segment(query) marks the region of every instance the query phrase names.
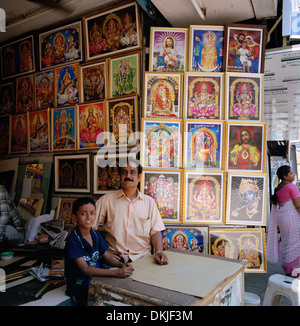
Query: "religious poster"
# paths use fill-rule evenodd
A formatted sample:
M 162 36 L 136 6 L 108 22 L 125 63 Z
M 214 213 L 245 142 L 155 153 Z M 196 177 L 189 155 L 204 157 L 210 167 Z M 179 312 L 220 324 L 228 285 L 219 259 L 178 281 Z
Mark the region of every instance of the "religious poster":
M 14 82 L 10 82 L 10 83 L 0 85 L 0 115 L 13 114 L 15 111 L 15 89 Z
M 27 112 L 28 116 L 29 134 L 29 152 L 49 152 L 50 148 L 50 118 L 49 109 L 45 109 L 47 110 L 42 110 L 30 112 Z
M 10 115 L 0 116 L 0 153 L 1 155 L 5 155 L 9 153 L 9 147 L 10 133 L 11 117 Z
M 28 111 L 34 110 L 34 80 L 33 75 L 27 75 L 27 76 L 16 78 L 16 114 L 20 114 L 25 113 Z
M 11 154 L 16 153 L 27 153 L 28 151 L 28 135 L 27 114 L 22 114 L 18 115 L 12 115 L 11 120 L 11 131 L 10 148 L 10 152 Z
M 225 195 L 225 177 L 224 172 L 211 172 L 201 171 L 201 172 L 190 170 L 185 170 L 184 175 L 184 200 L 183 219 L 184 223 L 219 224 L 224 223 L 224 209 L 225 205 L 224 201 Z
M 224 26 L 209 26 L 191 25 L 189 32 L 190 37 L 189 48 L 189 71 L 202 72 L 223 72 L 223 61 L 224 39 Z
M 166 28 L 151 27 L 150 34 L 150 44 L 149 67 L 149 71 L 166 72 L 182 72 L 187 71 L 187 54 L 188 50 L 187 46 L 188 40 L 188 28 Z
M 50 70 L 41 72 L 35 74 L 35 106 L 37 110 L 39 109 L 43 109 L 52 108 L 55 106 L 54 97 L 55 94 L 54 89 L 54 70 Z
M 189 119 L 223 119 L 223 73 L 206 73 L 186 72 L 184 76 L 184 110 L 183 117 Z
M 142 118 L 142 134 L 141 157 L 141 164 L 143 167 L 154 168 L 181 168 L 182 138 L 182 127 L 180 119 L 171 119 L 167 120 L 159 119 L 148 119 Z
M 224 122 L 215 120 L 207 121 L 197 121 L 189 119 L 185 120 L 184 143 L 184 168 L 194 169 L 218 170 L 222 169 L 223 164 L 222 159 L 223 153 L 222 149 L 223 145 L 223 126 Z
M 143 114 L 144 118 L 181 118 L 181 92 L 182 74 L 178 73 L 160 73 L 144 72 L 144 91 Z
M 180 223 L 181 201 L 181 186 L 182 188 L 181 179 L 182 170 L 163 170 L 163 171 L 152 169 L 143 169 L 142 175 L 141 190 L 144 194 L 148 195 L 153 198 L 156 203 L 161 216 L 164 223 Z

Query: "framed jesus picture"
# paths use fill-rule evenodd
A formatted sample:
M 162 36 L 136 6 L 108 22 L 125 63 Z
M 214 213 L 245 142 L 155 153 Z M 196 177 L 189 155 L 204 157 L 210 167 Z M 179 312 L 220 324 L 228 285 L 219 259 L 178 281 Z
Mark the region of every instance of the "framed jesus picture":
M 18 115 L 12 115 L 11 118 L 11 125 L 10 146 L 10 154 L 19 153 L 17 154 L 24 153 L 28 153 L 28 121 L 27 114 L 22 114 Z
M 268 175 L 263 173 L 238 173 L 228 172 L 227 191 L 227 201 L 226 224 L 245 225 L 245 226 L 252 225 L 266 226 L 267 208 L 268 180 Z
M 190 169 L 221 170 L 223 165 L 223 135 L 224 121 L 211 120 L 207 121 L 190 119 L 186 119 L 184 127 L 184 167 Z
M 183 106 L 184 110 L 183 117 L 187 119 L 223 119 L 223 73 L 206 73 L 186 72 L 184 75 L 184 104 Z
M 184 183 L 183 214 L 183 223 L 220 224 L 224 223 L 225 193 L 225 173 L 222 171 L 217 172 L 211 171 L 202 171 L 184 170 Z
M 266 36 L 266 26 L 262 25 L 227 24 L 225 24 L 224 35 L 224 71 L 230 72 L 253 73 L 263 73 L 264 69 Z
M 265 172 L 266 135 L 266 123 L 254 123 L 229 122 L 227 125 L 227 147 L 226 151 L 227 159 L 226 157 L 227 170 L 241 170 L 248 171 Z
M 35 79 L 35 106 L 37 110 L 42 109 L 52 108 L 55 106 L 55 102 L 54 77 L 54 71 L 53 69 L 51 70 L 44 71 L 42 72 L 36 73 L 34 77 Z
M 202 72 L 223 72 L 223 59 L 224 37 L 224 26 L 210 26 L 190 25 L 189 36 L 190 39 L 189 44 L 189 71 Z
M 150 43 L 149 66 L 149 71 L 166 72 L 183 72 L 187 70 L 187 63 L 188 41 L 188 28 L 176 28 L 166 27 L 162 28 L 156 27 L 151 27 L 150 32 Z
M 236 228 L 216 229 L 210 228 L 209 232 L 211 255 L 233 259 L 243 260 L 247 262 L 245 269 L 245 272 L 250 273 L 266 273 L 267 271 L 266 249 L 265 234 L 265 228 Z
M 146 168 L 158 168 L 171 169 L 181 168 L 182 162 L 181 158 L 182 152 L 182 144 L 181 140 L 182 130 L 182 119 L 171 119 L 167 120 L 161 119 L 150 119 L 142 118 L 142 130 L 141 153 L 141 165 Z
M 181 201 L 181 190 L 182 186 L 181 179 L 182 170 L 167 170 L 143 169 L 142 175 L 141 186 L 141 192 L 153 198 L 156 203 L 163 221 L 165 223 L 180 223 Z
M 29 150 L 31 153 L 36 152 L 50 152 L 50 116 L 49 109 L 45 109 L 47 110 L 42 110 L 27 112 L 28 116 Z
M 263 117 L 263 88 L 264 74 L 252 74 L 230 73 L 225 73 L 225 96 L 226 118 L 228 121 L 249 120 L 253 121 L 258 122 L 262 121 Z
M 143 111 L 143 117 L 148 118 L 181 118 L 181 101 L 182 97 L 181 95 L 182 73 L 166 73 L 144 72 L 144 88 Z

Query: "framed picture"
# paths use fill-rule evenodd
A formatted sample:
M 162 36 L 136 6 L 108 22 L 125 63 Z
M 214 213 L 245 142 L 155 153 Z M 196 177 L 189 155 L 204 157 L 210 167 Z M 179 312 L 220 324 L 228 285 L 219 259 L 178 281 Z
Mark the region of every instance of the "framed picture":
M 97 102 L 77 105 L 76 114 L 76 121 L 78 122 L 76 125 L 77 142 L 78 150 L 91 150 L 98 149 L 104 146 L 104 134 L 103 134 L 106 130 L 106 104 L 103 100 L 102 102 Z
M 123 52 L 132 51 L 141 48 L 142 37 L 141 30 L 138 6 L 135 2 L 132 2 L 105 10 L 85 17 L 83 17 L 84 27 L 86 60 L 92 60 L 102 58 L 105 56 L 118 54 Z
M 55 219 L 62 219 L 64 222 L 64 227 L 75 227 L 75 225 L 72 220 L 72 214 L 73 204 L 79 197 L 62 197 L 64 196 L 60 197 L 59 196 L 58 203 L 56 210 L 56 214 Z
M 109 81 L 110 79 L 109 96 L 110 98 L 114 98 L 123 96 L 140 95 L 140 52 L 136 52 L 131 54 L 114 57 L 109 59 Z
M 10 82 L 10 83 L 0 85 L 0 115 L 13 114 L 15 111 L 15 94 L 16 96 L 14 82 Z
M 182 185 L 181 178 L 182 170 L 167 170 L 143 169 L 142 174 L 141 187 L 140 191 L 145 194 L 148 195 L 154 199 L 156 203 L 163 221 L 165 223 L 180 223 L 181 201 L 181 193 Z
M 115 99 L 111 99 L 107 101 L 107 112 L 108 130 L 110 133 L 108 144 L 110 146 L 136 146 L 136 134 L 135 134 L 138 130 L 138 115 L 137 96 L 131 96 L 129 97 L 124 97 Z
M 76 150 L 76 121 L 75 106 L 70 106 L 72 107 L 54 108 L 51 111 L 51 140 L 52 138 L 51 147 L 51 151 L 57 152 L 62 151 L 72 151 Z
M 229 24 L 225 24 L 224 35 L 224 71 L 231 72 L 254 73 L 264 73 L 265 46 L 266 42 L 266 26 L 260 25 Z
M 150 42 L 149 65 L 149 71 L 166 72 L 183 72 L 187 70 L 188 32 L 187 28 L 171 28 L 166 27 L 162 28 L 155 27 L 151 27 L 150 32 Z
M 225 82 L 226 106 L 226 118 L 228 121 L 249 120 L 259 122 L 263 120 L 263 88 L 264 74 L 252 74 L 230 73 L 226 73 L 225 76 L 226 81 Z
M 39 34 L 39 50 L 40 66 L 40 70 L 49 69 L 49 68 L 64 64 L 75 61 L 80 61 L 83 59 L 82 54 L 82 32 L 81 21 L 79 21 Z
M 215 120 L 205 121 L 199 121 L 192 119 L 186 119 L 184 129 L 184 167 L 189 168 L 215 170 L 221 170 L 223 165 L 223 149 L 223 128 L 224 122 Z
M 81 73 L 81 86 L 80 90 L 81 92 L 80 101 L 83 102 L 97 101 L 101 101 L 107 98 L 108 79 L 107 70 L 107 61 L 106 60 L 99 62 L 85 65 L 81 65 L 80 69 Z
M 35 52 L 34 39 L 33 35 L 30 35 L 21 39 L 5 45 L 1 46 L 2 77 L 3 80 L 14 77 L 34 72 L 35 70 Z
M 29 152 L 50 152 L 50 116 L 49 109 L 45 109 L 47 110 L 42 110 L 30 112 L 27 112 L 28 117 L 28 122 L 29 144 Z
M 226 157 L 227 170 L 240 170 L 262 172 L 266 171 L 265 170 L 266 136 L 266 123 L 254 123 L 229 122 L 227 125 L 227 148 L 226 152 L 227 158 Z
M 144 72 L 144 88 L 143 111 L 143 117 L 148 118 L 181 118 L 181 95 L 182 73 L 166 73 Z
M 90 158 L 89 154 L 79 154 L 77 155 L 66 155 L 54 156 L 55 188 L 55 192 L 67 192 L 90 193 Z
M 11 115 L 7 115 L 3 116 L 0 116 L 0 154 L 3 155 L 9 154 L 10 134 L 11 134 L 10 129 L 11 131 Z
M 183 117 L 187 119 L 223 119 L 223 73 L 208 73 L 186 72 L 184 75 L 184 112 Z
M 209 226 L 167 226 L 165 230 L 162 232 L 163 242 L 163 246 L 164 250 L 179 249 L 196 253 L 209 254 Z
M 246 173 L 238 173 L 228 172 L 227 190 L 227 201 L 226 224 L 245 225 L 245 226 L 254 225 L 266 226 L 267 208 L 268 180 L 268 175 L 263 173 L 251 173 L 252 174 Z
M 190 25 L 189 34 L 190 41 L 189 42 L 189 71 L 202 72 L 223 72 L 223 61 L 224 39 L 224 26 L 210 26 Z
M 146 168 L 181 168 L 182 142 L 182 119 L 171 119 L 167 120 L 159 119 L 150 119 L 142 118 L 142 130 L 141 153 L 141 165 Z
M 190 223 L 223 224 L 224 222 L 225 194 L 225 173 L 222 171 L 218 172 L 202 171 L 184 170 L 184 183 L 183 214 L 183 223 Z
M 28 153 L 28 124 L 27 114 L 21 114 L 19 115 L 12 115 L 11 117 L 10 150 L 10 154 L 17 153 Z
M 34 110 L 34 77 L 32 73 L 31 75 L 27 75 L 22 77 L 16 78 L 16 114 L 20 114 L 25 113 L 28 111 L 30 111 Z
M 35 79 L 35 107 L 37 110 L 42 109 L 53 108 L 55 105 L 55 99 L 54 94 L 55 96 L 54 81 L 54 71 L 53 69 L 51 70 L 44 71 L 42 72 L 36 73 L 34 77 Z
M 72 65 L 62 66 L 55 69 L 55 106 L 73 105 L 79 102 L 79 64 L 74 64 Z
M 252 273 L 263 273 L 267 272 L 266 250 L 265 239 L 265 228 L 238 228 L 214 229 L 210 228 L 209 232 L 211 253 L 212 255 L 224 257 L 233 259 L 246 260 L 247 262 L 245 269 L 245 272 Z

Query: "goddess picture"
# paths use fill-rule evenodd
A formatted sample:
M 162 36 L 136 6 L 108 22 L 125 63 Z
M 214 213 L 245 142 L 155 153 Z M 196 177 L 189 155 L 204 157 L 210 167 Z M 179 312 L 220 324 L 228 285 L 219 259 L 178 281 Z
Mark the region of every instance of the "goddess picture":
M 30 152 L 46 152 L 50 150 L 50 141 L 49 112 L 47 109 L 40 111 L 28 112 L 29 130 L 29 148 Z
M 48 71 L 43 71 L 45 72 L 35 74 L 35 97 L 36 109 L 45 109 L 54 107 L 54 70 L 50 70 Z
M 0 85 L 0 115 L 11 114 L 15 112 L 15 90 L 14 83 L 12 82 L 10 83 Z
M 27 123 L 28 119 L 26 114 L 22 114 L 20 115 L 13 115 L 11 121 L 11 136 L 10 153 L 27 153 L 28 151 L 28 128 Z
M 16 114 L 25 113 L 34 109 L 34 84 L 33 75 L 27 75 L 29 76 L 20 77 L 16 79 Z
M 9 153 L 9 149 L 10 143 L 9 145 L 10 133 L 11 117 L 10 115 L 0 116 L 0 153 L 1 155 L 5 155 Z

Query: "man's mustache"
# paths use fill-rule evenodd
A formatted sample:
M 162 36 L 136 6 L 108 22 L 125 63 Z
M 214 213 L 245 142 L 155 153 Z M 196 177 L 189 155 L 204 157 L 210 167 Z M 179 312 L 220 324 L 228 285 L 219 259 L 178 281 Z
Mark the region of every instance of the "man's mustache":
M 129 181 L 133 182 L 133 180 L 129 178 L 125 178 L 124 181 Z

